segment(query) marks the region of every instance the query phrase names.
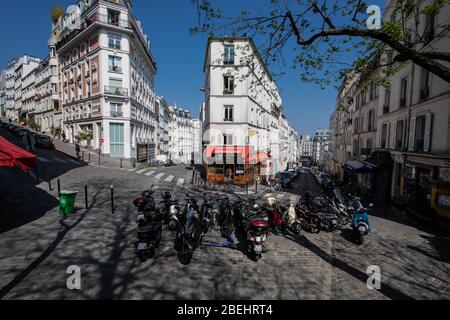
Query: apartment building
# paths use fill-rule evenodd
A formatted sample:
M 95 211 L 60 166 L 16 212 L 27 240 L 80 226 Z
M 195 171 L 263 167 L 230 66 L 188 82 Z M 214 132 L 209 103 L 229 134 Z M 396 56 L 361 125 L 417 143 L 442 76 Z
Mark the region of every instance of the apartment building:
M 0 73 L 0 116 L 3 117 L 5 116 L 6 112 L 6 70 L 2 70 Z
M 314 144 L 312 139 L 310 135 L 305 134 L 301 134 L 299 138 L 299 154 L 300 158 L 305 159 L 311 159 L 312 161 L 313 155 L 313 150 Z
M 40 127 L 42 132 L 49 134 L 54 133 L 54 129 L 63 127 L 62 118 L 62 109 L 60 106 L 58 70 L 58 60 L 56 56 L 55 48 L 52 46 L 50 49 L 50 55 L 40 63 L 35 72 L 35 108 L 33 113 L 35 121 Z
M 57 34 L 56 53 L 59 60 L 60 99 L 63 111 L 63 121 L 65 134 L 73 142 L 80 132 L 90 133 L 92 137 L 91 148 L 100 149 L 104 155 L 126 159 L 135 158 L 138 145 L 157 145 L 158 124 L 155 107 L 154 81 L 157 69 L 155 61 L 151 53 L 149 38 L 143 32 L 141 22 L 134 17 L 130 0 L 107 1 L 103 0 L 79 1 L 77 5 L 69 6 L 65 15 L 61 17 L 54 27 L 53 35 Z
M 408 60 L 389 78 L 390 86 L 378 86 L 369 81 L 375 74 L 365 80 L 364 75 L 348 77 L 337 99 L 336 110 L 338 117 L 334 131 L 336 140 L 335 145 L 340 147 L 340 152 L 333 152 L 334 161 L 344 165 L 347 172 L 358 173 L 357 183 L 372 194 L 387 201 L 392 198 L 403 197 L 433 207 L 440 214 L 450 217 L 450 189 L 447 184 L 450 180 L 450 130 L 448 123 L 450 112 L 450 84 Z M 450 14 L 450 7 L 448 3 L 438 14 L 431 16 L 423 12 L 423 7 L 431 2 L 422 2 L 415 8 L 417 19 L 413 18 L 407 24 L 410 30 L 410 44 L 425 52 L 433 50 L 444 51 L 450 47 L 450 39 L 446 37 L 437 37 L 443 30 Z M 392 1 L 388 1 L 385 12 L 384 20 L 392 22 L 400 21 L 402 13 L 394 14 Z M 394 53 L 389 51 L 376 58 L 385 63 L 392 61 Z M 350 158 L 348 132 L 350 120 L 352 129 Z
M 177 107 L 178 106 L 169 106 L 170 113 L 169 132 L 170 139 L 169 146 L 169 158 L 176 163 L 190 164 L 193 158 L 192 157 L 194 149 L 194 133 L 193 120 L 189 110 Z
M 169 155 L 169 144 L 170 140 L 169 129 L 169 124 L 171 120 L 171 116 L 168 104 L 164 97 L 158 96 L 156 98 L 156 108 L 159 121 L 158 142 L 158 159 L 164 160 L 168 159 Z
M 192 120 L 193 130 L 193 158 L 194 164 L 202 164 L 203 149 L 202 140 L 203 132 L 202 134 L 203 125 L 201 120 L 199 119 L 194 119 Z
M 448 121 L 450 114 L 450 84 L 411 62 L 407 62 L 404 67 L 393 75 L 390 80 L 391 85 L 387 88 L 382 88 L 381 95 L 382 102 L 379 106 L 377 148 L 387 151 L 391 156 L 394 162 L 392 176 L 391 196 L 401 196 L 428 203 L 439 212 L 450 217 L 450 190 L 446 185 L 450 178 L 447 174 L 450 169 L 450 129 L 448 125 Z M 437 15 L 431 16 L 421 12 L 418 16 L 420 20 L 407 22 L 411 29 L 411 42 L 418 48 L 425 52 L 433 50 L 438 51 L 447 51 L 450 46 L 450 39 L 446 37 L 437 37 L 443 30 L 448 21 L 450 14 L 450 7 L 448 3 Z M 393 14 L 392 7 L 388 5 L 385 14 L 385 20 L 394 21 L 399 21 L 400 16 Z M 416 10 L 421 11 L 427 3 L 421 3 L 421 7 Z M 391 58 L 387 55 L 385 59 Z
M 31 71 L 40 63 L 40 59 L 27 55 L 22 56 L 11 60 L 3 71 L 4 75 L 4 108 L 6 118 L 18 121 L 21 112 L 22 102 L 22 89 L 29 89 L 28 87 L 22 88 L 22 81 L 24 76 L 28 76 Z M 29 84 L 29 78 L 24 83 Z M 22 114 L 26 117 L 26 113 Z
M 282 100 L 278 89 L 260 56 L 251 38 L 209 38 L 206 51 L 204 68 L 205 78 L 205 99 L 203 144 L 209 147 L 207 154 L 211 159 L 208 172 L 212 180 L 222 181 L 225 175 L 238 183 L 244 183 L 252 179 L 257 175 L 274 176 L 283 165 L 280 152 L 279 137 L 279 121 L 282 111 Z M 252 160 L 257 167 L 251 165 Z
M 324 129 L 318 128 L 312 140 L 313 142 L 313 163 L 322 168 L 324 168 L 326 163 L 329 146 L 330 133 L 329 129 Z

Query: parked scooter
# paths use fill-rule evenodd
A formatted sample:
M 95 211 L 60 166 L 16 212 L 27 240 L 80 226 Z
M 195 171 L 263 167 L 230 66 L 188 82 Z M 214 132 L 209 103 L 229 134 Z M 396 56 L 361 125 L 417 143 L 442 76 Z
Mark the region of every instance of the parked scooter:
M 239 213 L 238 224 L 242 227 L 241 231 L 245 236 L 248 243 L 247 249 L 247 253 L 250 258 L 256 261 L 260 260 L 264 249 L 263 244 L 267 239 L 269 227 L 269 216 L 261 210 L 254 200 L 250 200 L 248 204 L 240 207 Z
M 180 215 L 174 217 L 177 221 L 177 229 L 174 248 L 178 253 L 179 262 L 184 265 L 188 265 L 193 257 L 194 250 L 200 246 L 202 239 L 202 221 L 199 215 L 200 209 L 195 198 L 186 198 L 187 202 L 183 211 Z
M 297 216 L 297 214 L 294 203 L 291 203 L 287 211 L 287 214 L 285 214 L 284 223 L 285 221 L 286 231 L 291 232 L 294 236 L 298 237 L 301 236 L 302 232 L 302 223 L 301 219 Z
M 138 212 L 136 222 L 138 225 L 138 240 L 135 244 L 135 248 L 136 254 L 142 262 L 154 256 L 155 251 L 159 246 L 162 236 L 163 215 L 156 207 L 155 201 L 153 197 L 153 191 L 144 191 L 142 196 L 134 200 L 134 205 L 138 208 Z
M 368 214 L 369 209 L 373 207 L 373 203 L 369 204 L 369 208 L 367 208 L 364 207 L 361 202 L 361 198 L 355 197 L 353 199 L 353 204 L 355 211 L 355 213 L 351 223 L 356 239 L 356 243 L 361 245 L 364 241 L 364 237 L 368 235 L 371 231 L 371 227 L 369 219 Z
M 162 194 L 163 200 L 164 220 L 167 225 L 168 224 L 169 229 L 173 231 L 177 229 L 178 220 L 175 218 L 179 215 L 180 211 L 178 200 L 176 199 L 175 198 L 171 192 L 166 192 Z
M 266 203 L 264 207 L 263 208 L 264 212 L 268 214 L 270 228 L 274 234 L 280 234 L 284 232 L 285 228 L 285 223 L 283 219 L 283 214 L 284 208 L 277 203 L 276 202 L 275 198 L 271 197 L 269 198 L 268 198 Z

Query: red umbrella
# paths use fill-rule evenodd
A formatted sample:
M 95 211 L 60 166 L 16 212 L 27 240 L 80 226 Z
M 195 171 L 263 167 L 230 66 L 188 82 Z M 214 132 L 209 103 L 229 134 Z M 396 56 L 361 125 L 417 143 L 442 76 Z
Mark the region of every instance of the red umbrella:
M 0 167 L 6 166 L 8 167 L 12 167 L 16 165 L 21 169 L 25 171 L 32 169 L 36 166 L 36 155 L 33 154 L 16 146 L 0 136 Z

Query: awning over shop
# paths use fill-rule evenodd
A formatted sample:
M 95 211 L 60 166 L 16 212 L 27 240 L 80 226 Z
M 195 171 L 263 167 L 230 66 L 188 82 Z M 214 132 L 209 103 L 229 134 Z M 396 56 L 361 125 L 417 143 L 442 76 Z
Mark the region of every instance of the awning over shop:
M 12 167 L 16 165 L 23 170 L 29 170 L 35 167 L 36 161 L 36 156 L 33 154 L 16 146 L 0 136 L 0 167 L 6 166 L 8 167 Z
M 389 152 L 383 152 L 379 151 L 381 152 L 374 152 L 371 157 L 365 160 L 365 164 L 371 168 L 372 169 L 376 169 L 382 167 L 388 167 L 392 165 L 393 164 L 393 160 Z
M 370 167 L 364 163 L 356 160 L 350 160 L 345 163 L 345 170 L 355 173 L 369 173 L 372 171 Z
M 206 149 L 206 157 L 213 157 L 213 155 L 226 154 L 236 154 L 240 155 L 244 159 L 248 159 L 251 151 L 253 150 L 253 147 L 249 146 L 208 146 Z
M 259 152 L 249 157 L 248 162 L 253 163 L 261 163 L 269 159 L 269 155 L 267 153 L 263 152 Z

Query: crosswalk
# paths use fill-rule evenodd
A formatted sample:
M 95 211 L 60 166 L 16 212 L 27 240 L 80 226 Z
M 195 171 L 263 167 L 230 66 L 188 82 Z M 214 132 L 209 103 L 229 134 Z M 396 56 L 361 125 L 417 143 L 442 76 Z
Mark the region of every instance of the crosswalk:
M 142 169 L 135 168 L 131 169 L 122 169 L 134 174 L 152 178 L 152 179 L 170 184 L 173 184 L 177 186 L 184 186 L 186 181 L 184 178 L 178 177 L 172 174 L 164 172 L 159 172 L 155 170 L 148 169 Z

